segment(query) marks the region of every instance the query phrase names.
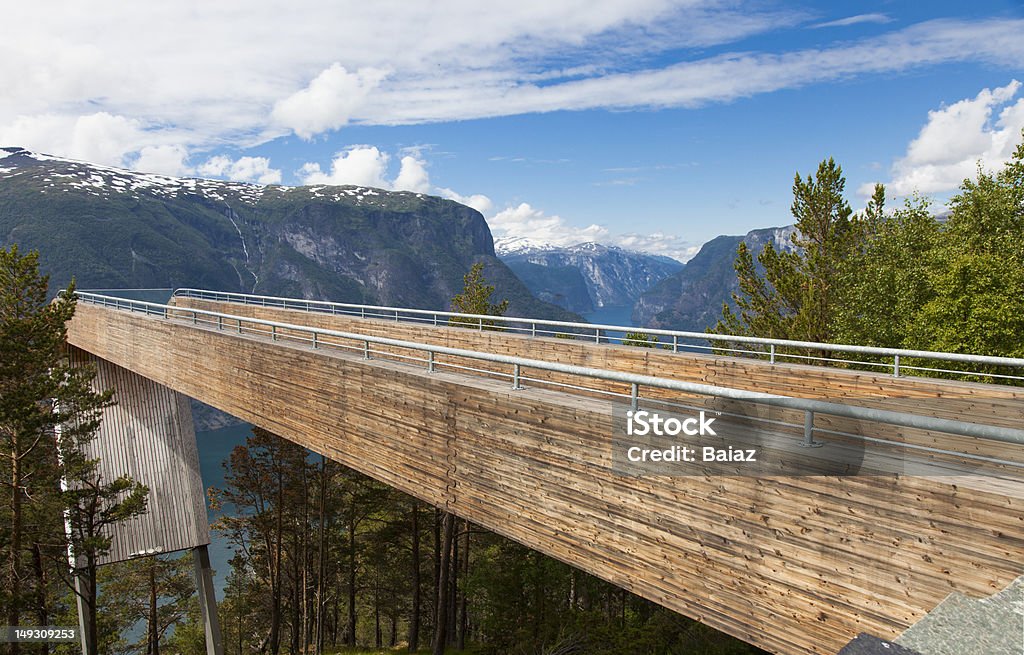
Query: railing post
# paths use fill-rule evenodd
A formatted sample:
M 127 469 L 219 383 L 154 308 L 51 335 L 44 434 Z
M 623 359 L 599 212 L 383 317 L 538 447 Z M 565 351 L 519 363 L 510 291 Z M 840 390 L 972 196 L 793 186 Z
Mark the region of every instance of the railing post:
M 364 319 L 365 319 L 365 307 L 360 307 L 360 317 Z
M 678 335 L 673 335 L 673 351 L 674 353 L 678 353 Z
M 635 411 L 638 409 L 639 392 L 639 388 L 637 383 L 631 383 L 631 392 L 630 396 L 631 400 L 630 405 L 632 410 Z
M 521 372 L 521 368 L 520 364 L 516 363 L 513 369 L 513 379 L 512 390 L 522 390 L 523 388 L 520 383 Z
M 479 325 L 479 331 L 482 331 L 483 325 L 483 319 L 481 318 L 478 319 Z
M 433 316 L 433 326 L 436 327 L 438 326 L 438 317 L 437 313 L 434 313 Z
M 900 377 L 900 357 L 897 353 L 894 357 L 893 372 L 893 377 Z
M 218 330 L 223 330 L 223 316 L 218 316 Z
M 312 340 L 313 348 L 316 349 L 318 348 L 318 334 L 315 330 L 312 333 Z
M 596 328 L 595 331 L 595 343 L 600 343 L 600 336 L 601 332 L 600 328 Z
M 427 373 L 435 373 L 435 355 L 433 351 L 428 351 L 428 358 Z
M 369 341 L 364 341 L 363 348 L 363 359 L 368 360 L 370 359 L 370 350 Z
M 776 353 L 775 348 L 775 344 L 770 344 L 770 364 L 774 365 L 775 363 Z
M 400 318 L 399 317 L 399 310 L 396 309 L 395 314 L 395 321 L 398 322 L 399 322 Z
M 242 322 L 241 318 L 237 318 L 237 330 L 240 335 L 242 332 Z
M 193 323 L 194 325 L 197 324 L 197 313 L 194 309 L 192 312 Z
M 822 442 L 815 441 L 813 437 L 814 425 L 814 412 L 809 410 L 805 410 L 804 434 L 804 438 L 800 445 L 802 447 L 819 447 L 824 446 Z
M 536 322 L 531 322 L 531 337 L 536 337 Z
M 277 340 L 277 333 L 276 326 L 272 326 L 272 340 L 275 341 Z

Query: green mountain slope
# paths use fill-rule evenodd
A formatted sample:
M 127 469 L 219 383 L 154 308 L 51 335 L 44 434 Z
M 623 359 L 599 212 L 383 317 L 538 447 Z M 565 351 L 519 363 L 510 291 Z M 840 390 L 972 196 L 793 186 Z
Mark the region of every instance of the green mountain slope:
M 483 260 L 488 280 L 496 286 L 496 296 L 511 300 L 509 314 L 576 320 L 577 316 L 535 298 L 511 271 L 495 257 L 490 231 L 480 213 L 453 201 L 425 195 L 352 186 L 280 187 L 150 175 L 47 156 L 17 148 L 0 149 L 0 240 L 5 246 L 16 242 L 22 249 L 39 249 L 43 270 L 51 275 L 51 288 L 63 286 L 74 276 L 80 288 L 194 287 L 421 308 L 448 309 L 450 298 L 462 288 L 462 277 L 474 262 Z

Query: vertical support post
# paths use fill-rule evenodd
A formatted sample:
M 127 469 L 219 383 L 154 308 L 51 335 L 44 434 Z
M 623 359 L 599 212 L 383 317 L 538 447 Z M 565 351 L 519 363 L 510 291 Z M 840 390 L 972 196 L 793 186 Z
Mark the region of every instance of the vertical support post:
M 313 333 L 312 331 L 312 340 L 313 348 L 316 349 L 318 348 L 318 334 L 315 330 Z
M 438 326 L 438 317 L 437 313 L 434 313 L 433 316 L 433 326 L 436 327 Z
M 242 332 L 242 321 L 240 317 L 238 320 L 237 318 L 237 330 L 240 335 Z
M 91 611 L 83 598 L 87 591 L 81 574 L 75 571 L 74 576 L 75 593 L 77 604 L 77 610 L 79 625 L 80 642 L 83 655 L 88 652 L 87 644 L 94 641 L 89 633 L 93 624 L 92 618 L 90 615 Z
M 897 353 L 894 357 L 893 372 L 893 377 L 900 377 L 900 357 Z
M 363 359 L 368 360 L 370 359 L 370 350 L 369 341 L 363 341 Z
M 815 447 L 821 447 L 823 443 L 814 440 L 813 436 L 814 426 L 814 412 L 809 410 L 805 410 L 804 434 L 804 438 L 800 445 L 802 447 L 814 448 Z
M 770 364 L 774 365 L 775 363 L 776 352 L 775 351 L 775 344 L 770 344 Z
M 223 318 L 222 316 L 218 316 L 218 330 L 223 330 Z
M 673 351 L 674 353 L 678 353 L 678 335 L 673 335 Z
M 192 312 L 192 317 L 193 321 L 192 321 L 194 325 L 197 324 L 197 313 L 194 309 Z
M 639 392 L 639 388 L 637 383 L 631 383 L 631 400 L 630 405 L 632 410 L 635 411 L 638 409 Z
M 433 351 L 428 351 L 428 364 L 427 369 L 428 373 L 435 373 L 435 355 Z
M 531 337 L 536 337 L 537 335 L 536 322 L 531 322 Z
M 512 390 L 520 390 L 523 388 L 520 383 L 521 373 L 521 368 L 520 364 L 516 363 L 513 369 L 513 379 Z
M 204 627 L 206 650 L 207 655 L 223 655 L 223 649 L 221 633 L 217 613 L 217 607 L 211 566 L 207 546 L 201 545 L 192 549 L 196 586 L 199 603 L 200 617 Z
M 365 319 L 365 307 L 360 307 L 360 317 L 364 319 Z
M 483 319 L 481 318 L 478 319 L 479 325 L 479 330 L 482 331 L 483 325 Z
M 395 321 L 398 322 L 399 322 L 400 319 L 399 310 L 396 309 L 395 314 Z
M 600 338 L 601 332 L 600 328 L 596 328 L 595 331 L 595 343 L 600 343 Z
M 276 341 L 277 339 L 277 333 L 276 326 L 272 326 L 272 340 Z

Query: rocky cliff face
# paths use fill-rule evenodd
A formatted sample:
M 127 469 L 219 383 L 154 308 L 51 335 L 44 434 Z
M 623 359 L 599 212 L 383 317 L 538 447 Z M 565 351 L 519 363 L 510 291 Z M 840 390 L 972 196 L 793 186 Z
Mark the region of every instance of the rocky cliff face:
M 721 315 L 723 303 L 733 304 L 731 294 L 739 289 L 733 266 L 739 244 L 745 241 L 756 256 L 769 242 L 777 249 L 792 249 L 790 238 L 796 229 L 790 226 L 754 230 L 743 236 L 720 236 L 705 244 L 694 258 L 689 261 L 682 270 L 663 280 L 642 295 L 634 306 L 633 315 L 634 324 L 647 327 L 702 332 L 716 323 Z
M 506 244 L 499 242 L 497 247 L 499 256 L 527 285 L 534 294 L 543 299 L 574 311 L 587 312 L 597 308 L 609 306 L 630 306 L 649 288 L 682 268 L 683 264 L 671 258 L 624 250 L 620 248 L 593 243 L 585 243 L 567 247 L 538 247 L 516 248 L 514 242 Z
M 448 309 L 450 298 L 462 288 L 462 277 L 475 261 L 484 261 L 486 278 L 496 286 L 496 296 L 511 300 L 509 313 L 563 319 L 575 318 L 565 311 L 536 299 L 508 268 L 495 257 L 491 235 L 483 217 L 473 209 L 443 198 L 353 186 L 281 187 L 150 175 L 52 157 L 16 148 L 0 149 L 0 241 L 40 251 L 43 270 L 51 275 L 51 288 L 58 288 L 74 277 L 80 288 L 191 287 L 423 308 Z

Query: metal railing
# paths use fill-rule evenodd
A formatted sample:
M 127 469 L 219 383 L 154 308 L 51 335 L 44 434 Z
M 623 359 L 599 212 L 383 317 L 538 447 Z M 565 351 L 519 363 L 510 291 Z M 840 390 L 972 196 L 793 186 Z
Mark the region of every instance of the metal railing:
M 971 375 L 1000 380 L 1024 381 L 1024 373 L 1019 375 L 908 364 L 908 359 L 936 362 L 957 362 L 985 366 L 997 366 L 1012 369 L 1024 368 L 1024 358 L 1017 358 L 800 341 L 599 324 L 569 322 L 519 317 L 494 316 L 382 306 L 353 304 L 184 288 L 175 290 L 173 297 L 258 306 L 433 325 L 445 325 L 454 320 L 463 326 L 538 336 L 568 337 L 591 340 L 596 343 L 622 343 L 628 340 L 625 336 L 611 336 L 638 332 L 657 338 L 657 345 L 675 352 L 688 351 L 718 352 L 733 355 L 767 358 L 771 365 L 785 361 L 813 361 L 888 369 L 895 378 L 908 372 Z M 787 349 L 851 354 L 891 359 L 887 362 L 874 362 L 848 358 L 819 356 L 803 353 L 786 352 Z M 750 348 L 736 347 L 744 343 Z
M 208 329 L 253 334 L 276 341 L 285 340 L 302 342 L 316 349 L 330 347 L 358 351 L 366 360 L 377 354 L 372 345 L 404 349 L 422 353 L 422 358 L 382 352 L 386 357 L 414 361 L 433 373 L 439 365 L 512 379 L 512 388 L 519 390 L 527 369 L 557 373 L 585 379 L 595 379 L 626 384 L 630 386 L 629 401 L 634 410 L 639 404 L 641 387 L 649 387 L 705 396 L 765 404 L 805 412 L 804 446 L 820 445 L 813 439 L 815 413 L 971 437 L 1024 446 L 1024 430 L 824 401 L 694 383 L 653 376 L 571 365 L 535 359 L 504 355 L 267 320 L 199 309 L 139 301 L 78 291 L 77 298 L 86 303 L 188 323 Z M 507 366 L 507 373 L 437 362 L 437 355 L 442 355 Z M 932 452 L 962 454 L 933 448 L 920 448 Z M 913 447 L 901 442 L 891 442 L 903 447 Z

